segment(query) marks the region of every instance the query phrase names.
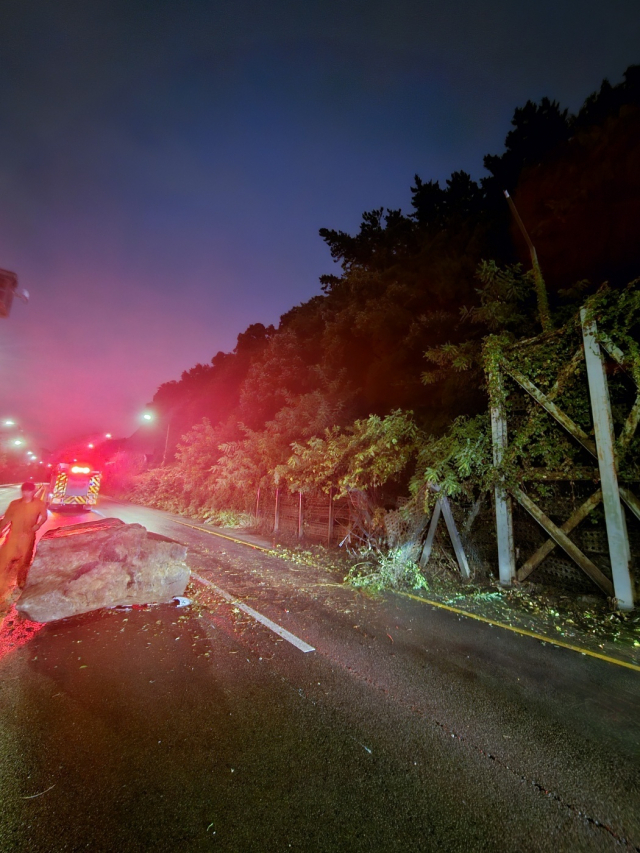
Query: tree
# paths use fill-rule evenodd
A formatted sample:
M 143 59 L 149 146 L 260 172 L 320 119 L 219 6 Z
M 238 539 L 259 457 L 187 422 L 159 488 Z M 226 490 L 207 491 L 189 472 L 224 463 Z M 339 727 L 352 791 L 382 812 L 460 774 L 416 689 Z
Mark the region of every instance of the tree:
M 505 142 L 506 151 L 500 155 L 486 155 L 483 160 L 485 168 L 491 173 L 492 179 L 485 180 L 485 187 L 497 186 L 498 191 L 506 189 L 513 192 L 523 169 L 540 163 L 555 150 L 570 138 L 571 130 L 567 109 L 562 110 L 558 102 L 544 97 L 538 105 L 529 100 L 524 107 L 516 109 L 511 123 L 513 128 L 507 135 Z
M 284 474 L 291 456 L 298 477 L 304 465 L 318 465 L 321 453 L 338 454 L 333 476 L 366 480 L 367 474 L 350 467 L 360 452 L 373 478 L 386 432 L 397 428 L 403 413 L 412 412 L 414 427 L 446 456 L 445 438 L 457 429 L 460 435 L 487 407 L 478 358 L 482 340 L 490 330 L 523 337 L 539 330 L 529 273 L 529 255 L 511 219 L 502 191 L 509 188 L 536 245 L 555 318 L 559 321 L 606 277 L 617 287 L 637 275 L 640 234 L 640 66 L 631 66 L 617 86 L 606 82 L 588 98 L 576 118 L 550 98 L 516 108 L 503 151 L 483 158 L 489 174 L 478 183 L 465 171 L 454 171 L 444 183 L 415 176 L 407 212 L 382 206 L 364 213 L 356 234 L 325 228 L 319 232 L 338 268 L 321 277 L 321 292 L 283 315 L 277 328 L 255 323 L 239 334 L 233 353 L 216 353 L 209 364 L 197 365 L 158 389 L 154 403 L 165 416 L 173 410 L 172 441 L 183 435 L 175 465 L 175 487 L 188 490 L 184 501 L 241 501 L 243 493 Z M 437 465 L 409 456 L 395 487 L 406 488 L 409 467 L 415 464 L 435 472 Z

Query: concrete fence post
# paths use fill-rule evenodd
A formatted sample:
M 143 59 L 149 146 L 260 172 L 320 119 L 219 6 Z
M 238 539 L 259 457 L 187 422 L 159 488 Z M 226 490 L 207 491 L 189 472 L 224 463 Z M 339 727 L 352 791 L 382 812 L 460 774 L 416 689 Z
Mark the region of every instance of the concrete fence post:
M 328 523 L 328 527 L 327 540 L 329 546 L 333 540 L 334 530 L 334 510 L 333 491 L 333 487 L 330 487 L 329 494 L 329 508 Z
M 516 574 L 512 510 L 511 499 L 503 485 L 499 483 L 495 487 L 495 507 L 499 570 L 499 579 L 502 586 L 510 586 L 515 578 Z M 491 399 L 491 420 L 493 447 L 493 461 L 496 468 L 501 465 L 507 446 L 507 421 L 504 403 L 502 399 L 497 400 Z M 498 370 L 492 380 L 498 391 L 502 392 L 502 377 Z
M 597 338 L 597 329 L 594 321 L 588 319 L 587 310 L 583 307 L 581 314 L 583 341 L 598 460 L 615 597 L 619 608 L 630 611 L 634 606 L 634 595 L 630 569 L 631 557 L 625 516 L 620 497 L 614 446 L 615 440 L 610 400 L 601 350 Z
M 273 533 L 276 534 L 279 532 L 280 514 L 280 489 L 276 487 L 275 494 L 275 499 L 274 522 Z
M 302 539 L 304 532 L 303 502 L 303 495 L 302 491 L 299 491 L 298 514 L 298 539 Z

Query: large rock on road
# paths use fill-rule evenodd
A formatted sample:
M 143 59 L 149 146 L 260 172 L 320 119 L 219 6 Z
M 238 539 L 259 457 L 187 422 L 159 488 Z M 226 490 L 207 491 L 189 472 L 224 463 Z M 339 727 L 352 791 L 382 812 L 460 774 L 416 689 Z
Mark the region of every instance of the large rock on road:
M 148 531 L 140 524 L 126 524 L 117 519 L 106 519 L 101 521 L 58 528 L 50 531 L 42 537 L 23 592 L 15 607 L 30 619 L 39 622 L 47 622 L 98 609 L 124 605 L 167 602 L 184 593 L 190 574 L 186 561 L 186 547 Z

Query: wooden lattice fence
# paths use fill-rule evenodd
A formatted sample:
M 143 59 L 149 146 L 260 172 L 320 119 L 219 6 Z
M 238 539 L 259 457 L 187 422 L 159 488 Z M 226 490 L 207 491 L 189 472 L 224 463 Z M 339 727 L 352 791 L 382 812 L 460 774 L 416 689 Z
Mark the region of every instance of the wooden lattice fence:
M 632 609 L 635 596 L 631 547 L 624 503 L 632 523 L 640 519 L 640 503 L 631 489 L 634 484 L 633 465 L 620 470 L 640 420 L 640 390 L 637 366 L 604 333 L 600 334 L 588 308 L 582 309 L 579 322 L 510 347 L 491 338 L 485 352 L 485 365 L 489 382 L 495 474 L 495 509 L 499 573 L 502 584 L 525 579 L 546 562 L 547 570 L 557 561 L 558 548 L 595 584 L 622 609 Z M 526 465 L 527 441 L 534 443 L 541 417 L 551 419 L 559 448 L 568 435 L 577 448 L 557 471 L 545 465 Z M 627 372 L 632 388 L 631 403 L 616 437 L 603 349 L 617 368 Z M 514 519 L 513 500 L 536 522 L 544 533 L 532 554 L 525 544 L 521 512 Z M 556 339 L 572 346 L 554 375 L 544 375 L 545 366 L 553 373 L 553 362 L 533 357 Z M 603 505 L 608 555 L 603 553 L 603 533 L 577 527 Z M 571 408 L 580 397 L 582 383 L 582 399 L 589 401 L 592 429 L 577 422 Z M 556 505 L 550 510 L 532 498 L 530 484 L 537 485 L 537 493 L 555 493 Z M 528 395 L 529 404 L 509 406 L 509 396 L 514 386 Z M 552 458 L 554 434 L 547 423 L 543 428 Z M 576 502 L 576 484 L 580 484 L 581 500 Z M 572 342 L 572 333 L 577 333 L 578 340 Z M 510 427 L 512 440 L 507 441 Z

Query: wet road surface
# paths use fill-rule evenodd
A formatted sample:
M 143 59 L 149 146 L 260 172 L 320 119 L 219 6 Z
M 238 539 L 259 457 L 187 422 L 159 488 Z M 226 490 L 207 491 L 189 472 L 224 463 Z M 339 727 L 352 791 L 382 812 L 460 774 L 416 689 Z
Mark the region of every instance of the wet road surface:
M 92 613 L 40 627 L 8 618 L 0 632 L 0 850 L 30 853 L 141 851 L 587 851 L 640 849 L 640 675 L 397 597 L 376 601 L 336 584 L 335 577 L 184 526 L 184 518 L 103 499 L 99 512 L 134 522 L 188 544 L 190 566 L 202 579 L 188 589 L 195 605 L 184 609 L 171 605 Z M 239 607 L 236 600 L 315 648 L 306 653 Z M 0 510 L 15 495 L 0 488 Z

